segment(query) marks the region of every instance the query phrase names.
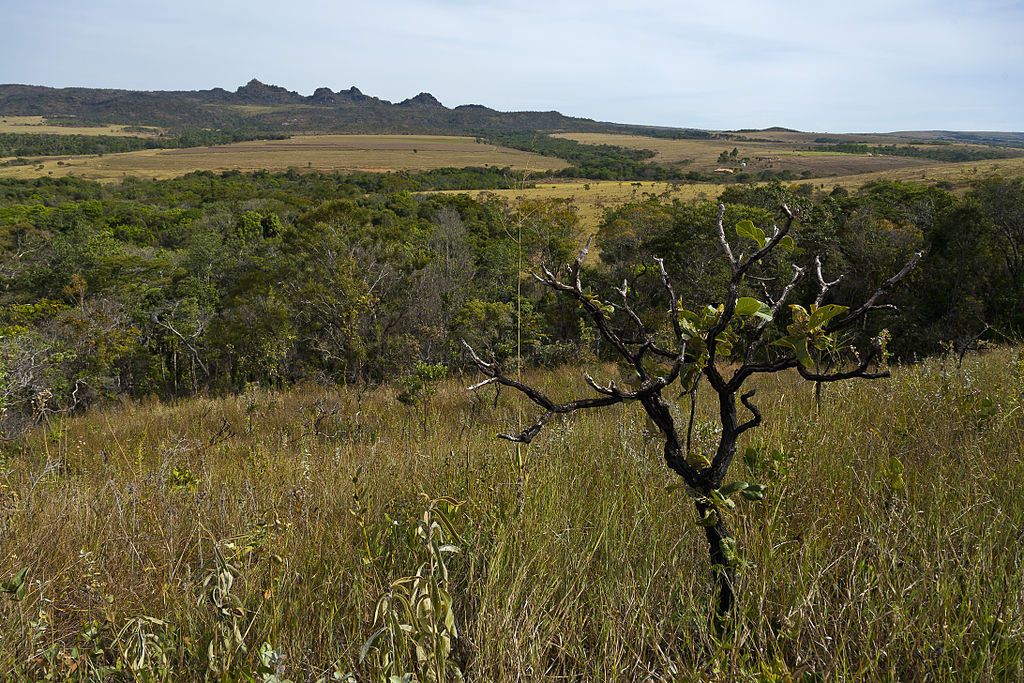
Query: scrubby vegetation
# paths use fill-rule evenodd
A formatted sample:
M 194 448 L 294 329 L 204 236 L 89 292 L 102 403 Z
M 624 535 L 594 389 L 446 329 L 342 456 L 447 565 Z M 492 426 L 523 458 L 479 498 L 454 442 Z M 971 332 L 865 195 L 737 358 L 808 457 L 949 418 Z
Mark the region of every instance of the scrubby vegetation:
M 127 181 L 110 187 L 78 180 L 4 181 L 0 186 L 0 271 L 5 277 L 0 309 L 5 434 L 10 437 L 25 429 L 39 401 L 45 414 L 79 411 L 94 403 L 120 396 L 182 396 L 205 390 L 242 390 L 250 383 L 277 387 L 300 381 L 370 384 L 409 373 L 417 361 L 463 368 L 460 338 L 501 359 L 509 357 L 511 333 L 519 324 L 527 362 L 553 364 L 601 349 L 582 325 L 579 310 L 518 276 L 544 263 L 570 262 L 580 240 L 575 210 L 565 201 L 525 201 L 514 207 L 461 195 L 415 195 L 411 191 L 469 183 L 511 182 L 499 169 L 403 174 L 196 173 L 172 181 Z M 1020 305 L 1024 278 L 1021 180 L 979 182 L 964 198 L 935 187 L 881 182 L 849 197 L 843 190 L 817 196 L 780 185 L 732 187 L 723 196 L 726 226 L 745 219 L 767 226 L 783 202 L 798 212 L 792 261 L 806 265 L 819 255 L 830 275 L 848 273 L 833 293 L 838 301 L 861 300 L 919 249 L 928 255 L 893 301 L 901 310 L 876 316 L 873 329 L 891 328 L 890 349 L 903 359 L 939 352 L 946 341 L 968 346 L 983 332 L 989 339 L 1011 339 L 1024 324 Z M 652 258 L 662 256 L 686 308 L 718 302 L 726 280 L 715 228 L 716 204 L 649 199 L 609 211 L 596 236 L 601 258 L 585 275 L 597 292 L 609 292 L 628 277 L 640 316 L 662 318 L 661 280 Z M 790 278 L 786 259 L 771 258 L 755 274 L 778 284 Z
M 0 599 L 0 667 L 22 678 L 77 676 L 84 681 L 109 667 L 140 680 L 233 679 L 258 671 L 297 681 L 353 673 L 361 680 L 383 680 L 399 655 L 407 672 L 443 666 L 452 681 L 457 668 L 467 680 L 644 679 L 767 680 L 854 678 L 878 680 L 1017 680 L 1024 624 L 1021 566 L 1024 363 L 1018 349 L 967 357 L 961 367 L 950 357 L 899 369 L 891 380 L 828 386 L 817 406 L 796 376 L 775 376 L 757 385 L 768 419 L 747 444 L 739 473 L 767 483 L 763 501 L 741 503 L 732 518 L 750 566 L 739 574 L 737 627 L 723 639 L 712 629 L 709 571 L 693 508 L 663 463 L 659 439 L 646 439 L 645 417 L 636 405 L 579 414 L 544 431 L 517 460 L 515 447 L 492 437 L 521 423 L 514 395 L 475 396 L 464 391 L 469 378 L 442 380 L 420 409 L 402 406 L 393 388 L 332 390 L 310 386 L 283 393 L 254 387 L 238 395 L 165 403 L 149 399 L 59 420 L 3 453 L 4 578 L 28 566 L 23 600 Z M 381 602 L 393 582 L 418 570 L 451 600 L 437 604 L 451 620 L 418 660 L 402 623 L 428 634 L 432 614 L 406 615 L 399 601 Z M 587 390 L 576 368 L 528 373 L 528 379 L 556 395 Z M 697 436 L 703 445 L 715 438 L 703 428 L 717 407 L 701 402 Z M 417 535 L 429 505 L 432 532 Z
M 110 187 L 72 179 L 0 182 L 0 429 L 0 536 L 7 560 L 0 567 L 0 666 L 22 678 L 282 680 L 381 680 L 412 673 L 420 680 L 674 679 L 763 680 L 834 676 L 953 680 L 965 670 L 993 680 L 1021 676 L 1020 495 L 1024 361 L 1013 347 L 973 356 L 972 349 L 1020 336 L 1024 288 L 1022 180 L 983 180 L 959 195 L 933 186 L 878 182 L 854 193 L 775 185 L 729 187 L 719 204 L 652 197 L 608 211 L 595 237 L 600 261 L 582 267 L 587 289 L 567 301 L 524 276 L 533 268 L 572 261 L 582 239 L 574 207 L 566 201 L 500 201 L 413 191 L 509 180 L 502 170 L 466 169 L 416 174 L 195 173 L 173 181 L 128 180 Z M 864 341 L 886 327 L 874 361 L 902 361 L 892 380 L 804 389 L 788 371 L 750 378 L 765 418 L 757 430 L 743 431 L 733 475 L 759 484 L 738 506 L 719 505 L 741 549 L 730 624 L 714 621 L 709 564 L 691 502 L 665 465 L 663 442 L 635 406 L 615 405 L 555 422 L 526 446 L 498 443 L 495 432 L 522 433 L 531 423 L 519 398 L 482 387 L 460 345 L 558 400 L 593 392 L 579 375 L 581 363 L 617 379 L 610 348 L 587 322 L 628 313 L 605 300 L 624 281 L 637 326 L 655 336 L 677 323 L 711 320 L 726 288 L 745 297 L 742 317 L 765 316 L 757 292 L 778 292 L 792 277 L 791 263 L 813 272 L 819 258 L 831 283 L 793 281 L 791 301 L 862 302 L 918 250 L 926 256 L 892 296 L 897 310 L 878 310 L 840 339 L 825 329 L 812 345 L 800 310 L 771 309 L 786 334 L 763 352 L 770 361 L 795 351 L 800 365 L 850 362 L 829 347 Z M 665 393 L 666 410 L 693 427 L 684 457 L 711 460 L 720 438 L 710 392 Z M 783 244 L 739 275 L 723 257 L 719 220 L 736 237 L 763 245 L 783 203 L 797 215 Z M 751 361 L 738 333 L 685 364 L 727 368 Z M 666 310 L 666 276 L 678 294 Z

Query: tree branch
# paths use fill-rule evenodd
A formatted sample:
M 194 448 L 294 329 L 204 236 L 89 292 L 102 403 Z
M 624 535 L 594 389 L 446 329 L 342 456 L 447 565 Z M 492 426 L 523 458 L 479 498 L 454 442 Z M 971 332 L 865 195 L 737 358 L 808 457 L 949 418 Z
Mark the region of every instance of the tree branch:
M 901 270 L 880 285 L 878 289 L 857 309 L 845 316 L 827 325 L 825 329 L 829 333 L 848 327 L 870 311 L 890 308 L 890 305 L 882 306 L 876 306 L 876 301 L 902 280 L 914 268 L 924 255 L 924 251 L 919 251 L 905 264 Z
M 757 390 L 751 390 L 740 396 L 740 400 L 747 409 L 752 413 L 753 417 L 736 428 L 736 434 L 737 436 L 748 430 L 757 426 L 762 422 L 762 415 L 759 410 L 750 400 L 755 394 Z
M 820 306 L 828 290 L 839 283 L 842 279 L 843 275 L 838 276 L 834 281 L 830 282 L 826 281 L 823 276 L 822 267 L 820 256 L 816 255 L 815 259 L 816 273 L 820 288 L 819 293 L 814 302 L 816 306 Z

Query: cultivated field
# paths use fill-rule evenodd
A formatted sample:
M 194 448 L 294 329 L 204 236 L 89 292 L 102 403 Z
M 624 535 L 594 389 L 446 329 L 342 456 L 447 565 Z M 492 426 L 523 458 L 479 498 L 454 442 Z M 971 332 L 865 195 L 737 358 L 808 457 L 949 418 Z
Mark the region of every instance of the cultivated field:
M 764 501 L 740 503 L 731 515 L 741 556 L 752 564 L 739 573 L 736 622 L 721 638 L 712 627 L 709 588 L 712 572 L 692 501 L 665 465 L 660 440 L 649 438 L 645 415 L 635 404 L 559 417 L 528 447 L 517 448 L 493 436 L 533 418 L 512 393 L 473 395 L 464 390 L 476 377 L 454 377 L 421 407 L 402 406 L 388 385 L 369 392 L 308 387 L 283 394 L 256 389 L 237 396 L 123 403 L 74 418 L 56 416 L 21 444 L 4 446 L 0 463 L 0 583 L 25 568 L 27 588 L 20 603 L 0 594 L 0 668 L 16 680 L 55 680 L 117 666 L 119 680 L 243 680 L 265 660 L 289 680 L 388 680 L 388 663 L 402 656 L 407 671 L 416 665 L 409 641 L 418 634 L 426 666 L 462 671 L 468 681 L 796 681 L 1012 681 L 1024 675 L 1024 528 L 1024 424 L 1022 414 L 1024 363 L 1020 351 L 1001 350 L 963 364 L 934 360 L 896 370 L 893 379 L 826 385 L 819 407 L 794 371 L 756 382 L 765 421 L 740 444 L 754 450 L 733 466 L 733 478 L 767 485 Z M 410 617 L 398 600 L 379 604 L 395 580 L 418 573 L 431 579 L 439 601 Z M 527 375 L 557 398 L 591 394 L 577 368 Z M 698 408 L 695 452 L 711 447 L 717 406 L 704 391 Z M 439 613 L 459 635 L 450 648 L 428 636 Z M 418 536 L 425 509 L 440 526 Z M 444 496 L 464 503 L 457 509 L 426 501 Z M 600 377 L 616 377 L 615 366 L 596 366 Z
M 768 169 L 778 172 L 788 170 L 798 174 L 809 170 L 814 176 L 856 174 L 935 165 L 934 161 L 915 158 L 805 152 L 798 148 L 811 145 L 816 134 L 798 133 L 774 133 L 779 138 L 777 142 L 750 142 L 742 140 L 676 140 L 628 135 L 588 133 L 566 133 L 558 135 L 586 144 L 603 144 L 651 150 L 657 153 L 652 162 L 666 165 L 683 164 L 685 169 L 708 173 L 722 167 L 753 173 Z M 722 164 L 717 161 L 722 151 L 731 152 L 734 148 L 738 150 L 737 160 Z M 884 144 L 896 144 L 900 140 L 886 140 Z M 749 159 L 744 167 L 739 166 L 742 159 Z M 851 142 L 868 141 L 855 138 Z M 878 142 L 879 138 L 869 138 L 873 142 Z M 761 132 L 752 135 L 761 138 Z
M 93 126 L 72 126 L 54 125 L 47 123 L 47 119 L 41 116 L 0 116 L 0 133 L 47 134 L 72 135 L 98 135 L 121 136 L 148 137 L 157 135 L 161 132 L 159 128 L 149 127 L 136 127 L 121 125 Z
M 298 136 L 285 140 L 251 141 L 218 146 L 167 150 L 148 150 L 99 156 L 74 156 L 42 158 L 32 165 L 0 167 L 0 177 L 30 178 L 45 175 L 57 177 L 69 175 L 96 180 L 115 181 L 127 176 L 150 178 L 169 178 L 200 170 L 217 171 L 285 170 L 289 169 L 331 171 L 378 171 L 425 170 L 444 167 L 493 166 L 529 171 L 557 170 L 567 165 L 563 160 L 476 142 L 474 138 L 449 136 L 381 135 L 321 135 L 317 136 Z
M 866 183 L 885 180 L 922 183 L 944 181 L 955 185 L 969 183 L 998 175 L 1010 177 L 1024 174 L 1024 158 L 1012 158 L 949 163 L 938 163 L 931 161 L 926 165 L 851 175 L 821 178 L 813 178 L 807 181 L 828 188 L 839 185 L 851 190 L 861 187 Z

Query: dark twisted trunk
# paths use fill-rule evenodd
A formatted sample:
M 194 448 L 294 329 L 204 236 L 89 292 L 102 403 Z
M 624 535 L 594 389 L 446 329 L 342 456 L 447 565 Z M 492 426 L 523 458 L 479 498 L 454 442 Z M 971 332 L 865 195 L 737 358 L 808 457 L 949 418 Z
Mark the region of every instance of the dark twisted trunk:
M 723 541 L 732 538 L 730 531 L 719 514 L 715 524 L 704 528 L 708 545 L 709 557 L 715 577 L 715 589 L 717 593 L 716 604 L 716 616 L 719 621 L 730 614 L 735 603 L 735 594 L 734 589 L 736 573 L 723 546 Z M 706 502 L 697 500 L 696 507 L 700 518 L 713 513 L 714 508 Z

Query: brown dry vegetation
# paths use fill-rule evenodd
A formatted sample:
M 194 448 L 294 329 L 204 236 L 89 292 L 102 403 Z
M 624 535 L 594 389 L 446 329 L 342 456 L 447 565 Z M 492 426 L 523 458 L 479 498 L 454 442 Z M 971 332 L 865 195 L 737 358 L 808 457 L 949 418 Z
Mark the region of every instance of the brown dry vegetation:
M 413 573 L 427 555 L 414 529 L 427 497 L 451 496 L 466 502 L 452 518 L 461 552 L 449 559 L 452 605 L 460 637 L 446 659 L 470 680 L 796 680 L 1019 680 L 1024 652 L 1024 361 L 1019 350 L 1000 350 L 964 363 L 934 361 L 897 369 L 894 379 L 828 386 L 818 409 L 800 378 L 783 374 L 760 381 L 758 395 L 767 422 L 751 434 L 752 466 L 736 463 L 735 478 L 769 485 L 765 501 L 741 504 L 735 520 L 741 553 L 756 565 L 740 574 L 737 621 L 723 639 L 710 626 L 710 570 L 690 499 L 677 488 L 637 406 L 594 411 L 556 422 L 518 456 L 514 447 L 493 437 L 520 421 L 515 397 L 467 394 L 468 377 L 446 382 L 424 406 L 402 407 L 389 386 L 370 392 L 314 388 L 182 401 L 130 403 L 61 420 L 4 449 L 0 475 L 0 579 L 28 566 L 29 590 L 21 603 L 0 596 L 0 669 L 25 679 L 108 664 L 126 674 L 144 639 L 149 653 L 139 659 L 139 680 L 202 680 L 211 664 L 206 645 L 226 620 L 235 620 L 247 649 L 236 648 L 227 680 L 245 680 L 264 641 L 286 656 L 280 673 L 295 681 L 355 670 L 362 680 L 378 680 L 380 658 L 360 662 L 360 650 L 374 631 L 374 606 L 392 580 Z M 226 616 L 210 603 L 202 581 L 218 573 L 218 551 L 232 569 L 238 606 Z M 553 392 L 586 393 L 578 368 L 529 376 Z M 701 402 L 696 447 L 710 447 L 713 404 Z
M 252 141 L 209 147 L 166 150 L 144 150 L 120 154 L 45 158 L 32 165 L 0 167 L 0 177 L 30 178 L 48 175 L 58 177 L 68 175 L 97 180 L 116 181 L 126 176 L 150 178 L 170 178 L 199 170 L 219 171 L 284 170 L 290 168 L 326 171 L 354 171 L 423 170 L 447 167 L 483 166 L 488 165 L 530 171 L 558 170 L 568 164 L 562 160 L 476 142 L 473 138 L 448 136 L 376 135 L 324 135 L 320 136 L 298 136 L 285 140 Z
M 947 163 L 937 163 L 929 161 L 927 165 L 852 175 L 811 179 L 807 182 L 822 184 L 827 188 L 838 185 L 851 189 L 858 188 L 870 182 L 883 181 L 896 181 L 926 183 L 943 181 L 957 185 L 964 185 L 988 178 L 1000 176 L 1012 177 L 1024 174 L 1024 158 L 987 160 Z
M 53 125 L 48 123 L 46 118 L 41 116 L 0 116 L 0 133 L 79 135 L 100 135 L 141 137 L 154 136 L 162 132 L 157 128 L 151 128 L 146 132 L 124 125 L 90 126 L 73 126 Z
M 584 133 L 565 133 L 558 135 L 586 144 L 606 144 L 638 149 L 649 149 L 656 152 L 653 162 L 663 164 L 686 163 L 685 169 L 709 172 L 722 165 L 717 160 L 722 151 L 738 150 L 738 157 L 751 159 L 744 171 L 754 173 L 767 168 L 777 172 L 787 170 L 797 173 L 807 170 L 818 176 L 837 174 L 842 175 L 935 165 L 935 162 L 925 159 L 901 157 L 816 153 L 812 154 L 800 153 L 799 147 L 811 145 L 814 136 L 802 133 L 776 134 L 782 136 L 778 142 L 750 142 L 742 140 L 682 140 L 610 134 Z M 771 158 L 771 161 L 758 161 L 757 157 Z M 735 167 L 737 163 L 731 162 L 726 167 Z

